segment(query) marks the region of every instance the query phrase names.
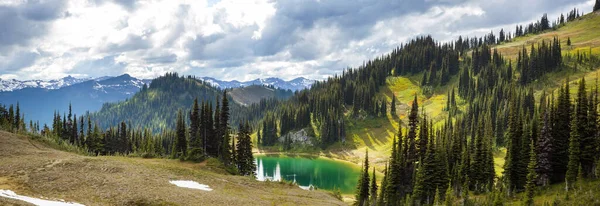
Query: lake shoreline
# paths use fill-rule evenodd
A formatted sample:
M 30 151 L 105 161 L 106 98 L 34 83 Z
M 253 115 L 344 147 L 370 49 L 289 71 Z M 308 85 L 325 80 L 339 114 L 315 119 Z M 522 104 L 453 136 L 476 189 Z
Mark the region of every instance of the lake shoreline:
M 343 162 L 354 165 L 354 166 L 358 167 L 362 166 L 354 162 L 350 161 L 346 159 L 343 159 L 331 157 L 318 154 L 304 153 L 297 153 L 277 152 L 253 152 L 253 155 L 264 156 L 280 156 L 295 157 L 299 157 L 309 159 L 314 159 L 319 158 L 328 159 L 336 161 Z

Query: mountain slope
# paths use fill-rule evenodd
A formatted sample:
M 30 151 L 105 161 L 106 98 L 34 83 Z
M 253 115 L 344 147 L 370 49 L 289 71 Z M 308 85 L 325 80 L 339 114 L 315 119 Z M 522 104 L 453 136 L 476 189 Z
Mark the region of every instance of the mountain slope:
M 348 115 L 344 116 L 346 124 L 346 141 L 337 143 L 324 150 L 313 150 L 299 151 L 326 155 L 359 163 L 363 160 L 367 147 L 369 151 L 369 157 L 376 167 L 383 169 L 391 152 L 392 139 L 397 133 L 400 124 L 402 124 L 403 132 L 407 132 L 408 115 L 413 100 L 417 95 L 420 111 L 432 121 L 434 127 L 441 128 L 445 123 L 449 112 L 445 110 L 451 91 L 459 86 L 459 75 L 451 76 L 446 84 L 439 86 L 422 86 L 423 72 L 410 75 L 388 76 L 385 83 L 375 95 L 375 99 L 385 99 L 389 112 L 392 96 L 396 96 L 396 105 L 397 117 L 388 113 L 381 117 L 367 116 L 359 118 Z M 597 59 L 600 51 L 600 12 L 588 14 L 553 31 L 549 31 L 539 34 L 516 38 L 509 42 L 504 43 L 492 47 L 492 51 L 496 47 L 499 53 L 512 60 L 514 67 L 516 56 L 524 45 L 529 51 L 532 43 L 539 43 L 543 40 L 551 41 L 554 36 L 558 36 L 561 41 L 563 56 L 578 52 L 582 53 L 592 51 L 592 56 Z M 528 86 L 534 88 L 535 102 L 539 102 L 540 94 L 545 90 L 547 95 L 554 91 L 556 95 L 557 89 L 567 76 L 570 76 L 571 92 L 575 93 L 577 89 L 576 84 L 581 77 L 586 77 L 588 88 L 592 88 L 599 75 L 597 62 L 591 62 L 584 65 L 593 65 L 584 67 L 582 63 L 574 70 L 575 64 L 573 59 L 563 58 L 566 66 L 563 70 L 546 74 Z M 472 104 L 456 94 L 457 113 L 465 113 Z M 505 149 L 494 153 L 496 159 L 503 159 Z M 313 121 L 312 126 L 318 138 L 319 126 Z M 496 165 L 496 172 L 499 176 L 502 171 L 502 165 Z M 567 37 L 570 37 L 573 43 L 570 47 L 566 45 Z M 263 147 L 262 150 L 271 151 L 273 148 Z M 471 61 L 470 57 L 462 60 L 460 62 Z M 353 107 L 347 106 L 346 111 Z M 518 78 L 519 71 L 515 71 Z
M 231 96 L 234 101 L 242 105 L 248 106 L 255 103 L 259 103 L 263 99 L 268 99 L 272 98 L 284 100 L 292 96 L 294 94 L 289 90 L 285 90 L 274 88 L 273 86 L 267 87 L 269 86 L 255 85 L 250 85 L 250 86 L 234 88 L 231 89 L 228 94 Z
M 127 100 L 114 103 L 105 103 L 100 110 L 92 114 L 92 119 L 98 122 L 102 128 L 118 125 L 122 121 L 130 123 L 135 127 L 141 126 L 150 128 L 157 132 L 163 128 L 174 128 L 177 111 L 181 109 L 186 115 L 197 97 L 199 102 L 205 101 L 214 106 L 216 102 L 222 99 L 223 91 L 197 79 L 184 77 L 180 77 L 176 74 L 167 74 L 153 80 L 150 84 L 148 88 L 144 88 Z M 231 118 L 235 124 L 240 117 L 245 117 L 247 109 L 234 101 L 230 99 L 229 103 Z
M 95 111 L 101 108 L 103 103 L 120 101 L 128 98 L 141 89 L 144 84 L 149 83 L 147 80 L 139 80 L 126 74 L 117 77 L 103 78 L 96 80 L 91 80 L 66 86 L 56 89 L 34 88 L 27 88 L 6 92 L 0 92 L 0 103 L 6 105 L 19 103 L 22 112 L 28 120 L 39 120 L 41 124 L 52 122 L 53 115 L 53 111 L 67 112 L 69 103 L 72 103 L 73 114 L 83 115 L 87 111 Z
M 91 157 L 55 150 L 50 146 L 24 136 L 0 131 L 0 184 L 3 189 L 11 190 L 19 194 L 39 198 L 40 196 L 53 199 L 62 199 L 86 205 L 282 205 L 286 204 L 299 205 L 345 205 L 325 191 L 306 191 L 292 185 L 269 182 L 260 182 L 246 177 L 229 175 L 216 163 L 197 164 L 166 159 L 150 159 L 110 156 Z M 179 187 L 168 182 L 172 180 L 192 180 L 209 186 L 213 191 L 203 191 Z M 0 197 L 0 205 L 22 204 L 22 203 Z

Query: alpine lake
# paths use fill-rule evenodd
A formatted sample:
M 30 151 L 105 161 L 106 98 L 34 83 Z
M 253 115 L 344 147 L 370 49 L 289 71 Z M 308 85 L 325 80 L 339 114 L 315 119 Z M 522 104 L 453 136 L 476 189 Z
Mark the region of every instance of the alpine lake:
M 259 181 L 280 181 L 284 180 L 288 182 L 294 182 L 303 189 L 317 189 L 330 190 L 339 189 L 342 193 L 347 194 L 354 193 L 361 170 L 360 166 L 347 162 L 320 157 L 298 156 L 276 155 L 255 155 L 256 173 L 256 179 Z

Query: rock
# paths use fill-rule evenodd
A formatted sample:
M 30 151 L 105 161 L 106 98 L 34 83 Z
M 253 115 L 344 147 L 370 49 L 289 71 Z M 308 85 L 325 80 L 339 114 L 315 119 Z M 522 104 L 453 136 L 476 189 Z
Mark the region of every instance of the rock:
M 301 129 L 301 130 L 294 132 L 290 132 L 287 134 L 282 136 L 278 139 L 280 143 L 284 143 L 285 139 L 289 137 L 291 140 L 293 144 L 301 144 L 306 145 L 313 146 L 312 140 L 312 136 L 308 136 L 306 129 Z

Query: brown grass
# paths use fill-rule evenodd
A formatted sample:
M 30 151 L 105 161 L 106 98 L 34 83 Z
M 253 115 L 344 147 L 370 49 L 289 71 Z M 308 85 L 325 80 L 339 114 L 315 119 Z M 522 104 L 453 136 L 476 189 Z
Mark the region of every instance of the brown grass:
M 325 191 L 304 191 L 295 186 L 284 184 L 264 182 L 258 182 L 249 177 L 234 176 L 211 171 L 211 167 L 176 160 L 158 159 L 148 159 L 121 157 L 87 157 L 52 149 L 36 141 L 29 141 L 28 137 L 0 131 L 0 189 L 9 189 L 21 195 L 36 197 L 48 197 L 52 199 L 62 199 L 87 205 L 344 205 Z M 214 190 L 210 192 L 183 188 L 170 184 L 168 180 L 191 180 L 208 185 Z M 0 205 L 18 205 L 22 203 L 0 198 Z

